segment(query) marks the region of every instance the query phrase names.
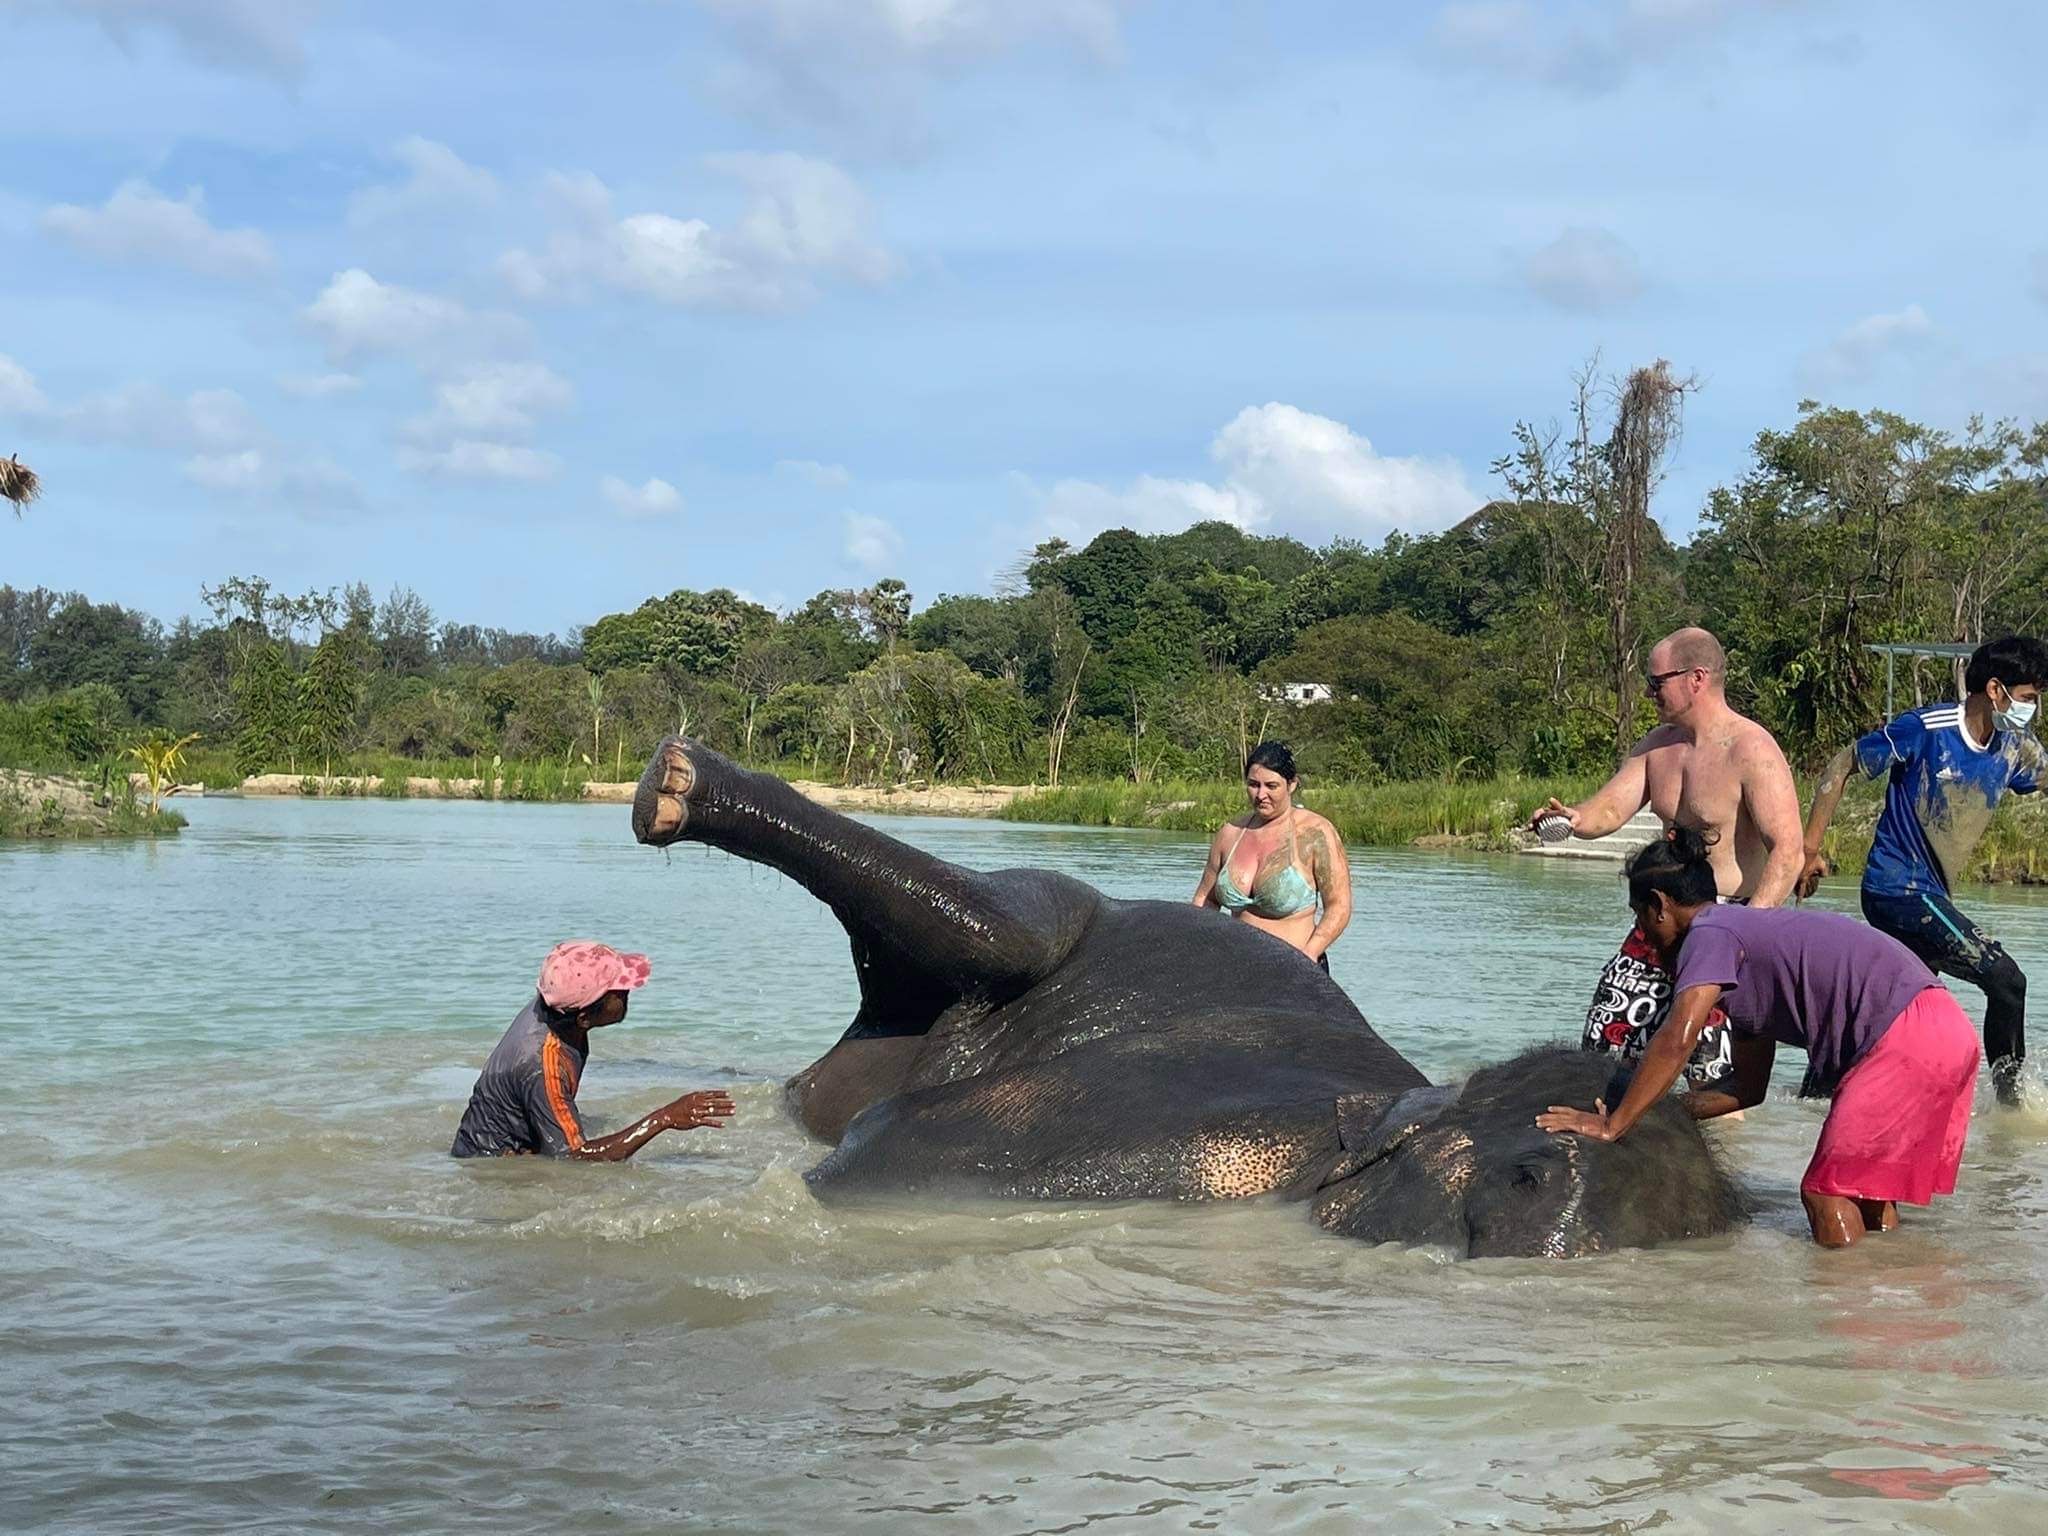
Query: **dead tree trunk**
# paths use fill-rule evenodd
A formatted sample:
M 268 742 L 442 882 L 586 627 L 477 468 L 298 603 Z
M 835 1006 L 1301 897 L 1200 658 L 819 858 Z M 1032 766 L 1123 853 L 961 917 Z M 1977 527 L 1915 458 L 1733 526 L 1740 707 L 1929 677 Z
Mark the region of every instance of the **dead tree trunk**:
M 1625 754 L 1632 745 L 1640 629 L 1637 590 L 1648 540 L 1650 499 L 1661 475 L 1663 460 L 1681 430 L 1683 395 L 1697 387 L 1694 378 L 1674 379 L 1665 359 L 1631 372 L 1621 389 L 1607 452 L 1613 492 L 1601 582 L 1608 612 L 1608 651 L 1615 692 L 1616 755 Z

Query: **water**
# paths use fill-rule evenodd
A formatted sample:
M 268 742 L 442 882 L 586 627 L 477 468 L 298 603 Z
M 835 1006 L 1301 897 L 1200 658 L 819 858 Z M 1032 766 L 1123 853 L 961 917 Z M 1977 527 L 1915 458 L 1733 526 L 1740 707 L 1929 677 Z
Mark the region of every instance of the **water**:
M 818 1152 L 782 1116 L 776 1082 L 831 1043 L 855 1006 L 845 942 L 826 911 L 780 876 L 690 847 L 666 857 L 631 845 L 622 808 L 212 800 L 190 804 L 191 829 L 165 845 L 0 848 L 0 946 L 10 1135 L 1 1143 L 0 1528 L 10 1531 L 936 1531 L 1773 1530 L 1821 1519 L 1852 1530 L 2017 1529 L 2048 1514 L 2045 1113 L 1978 1114 L 1959 1195 L 1850 1255 L 1808 1246 L 1795 1188 L 1819 1124 L 1786 1063 L 1774 1099 L 1724 1138 L 1763 1213 L 1733 1238 L 1581 1263 L 1461 1263 L 1331 1239 L 1284 1206 L 824 1210 L 799 1178 Z M 1626 917 L 1612 870 L 1544 861 L 1365 852 L 1354 858 L 1359 916 L 1332 956 L 1336 975 L 1388 1037 L 1436 1078 L 1570 1031 Z M 694 1085 L 731 1087 L 741 1112 L 731 1131 L 664 1136 L 628 1165 L 456 1164 L 444 1154 L 476 1068 L 520 1004 L 548 944 L 571 935 L 647 950 L 654 974 L 625 1024 L 598 1036 L 581 1102 L 602 1128 Z M 968 822 L 894 821 L 890 831 L 970 865 L 1050 864 L 1122 895 L 1185 897 L 1201 859 L 1192 839 Z M 1966 901 L 2038 976 L 2048 973 L 2048 902 L 1974 890 Z

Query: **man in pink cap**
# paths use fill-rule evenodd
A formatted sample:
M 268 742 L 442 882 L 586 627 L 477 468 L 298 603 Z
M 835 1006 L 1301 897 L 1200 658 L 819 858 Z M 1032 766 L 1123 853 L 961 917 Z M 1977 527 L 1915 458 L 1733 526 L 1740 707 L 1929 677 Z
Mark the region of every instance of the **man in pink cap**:
M 661 1131 L 720 1126 L 735 1110 L 729 1095 L 720 1089 L 687 1093 L 616 1133 L 587 1141 L 574 1101 L 592 1030 L 617 1023 L 626 1016 L 629 992 L 645 984 L 651 970 L 647 957 L 586 940 L 558 943 L 543 963 L 536 997 L 518 1015 L 485 1064 L 450 1150 L 456 1158 L 526 1153 L 610 1162 L 625 1160 Z

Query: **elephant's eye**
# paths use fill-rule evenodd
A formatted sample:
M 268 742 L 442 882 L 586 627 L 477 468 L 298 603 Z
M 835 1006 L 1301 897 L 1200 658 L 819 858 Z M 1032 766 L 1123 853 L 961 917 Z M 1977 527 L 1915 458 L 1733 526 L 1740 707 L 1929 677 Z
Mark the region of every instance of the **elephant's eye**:
M 1515 1187 L 1533 1191 L 1543 1183 L 1543 1173 L 1536 1168 L 1526 1165 L 1516 1167 L 1514 1178 Z

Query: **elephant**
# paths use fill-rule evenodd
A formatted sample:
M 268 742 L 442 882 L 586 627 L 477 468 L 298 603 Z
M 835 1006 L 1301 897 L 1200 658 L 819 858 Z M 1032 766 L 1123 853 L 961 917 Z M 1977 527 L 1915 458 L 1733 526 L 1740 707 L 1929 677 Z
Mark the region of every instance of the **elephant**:
M 1273 1197 L 1306 1203 L 1321 1228 L 1370 1242 L 1434 1245 L 1460 1257 L 1571 1257 L 1725 1232 L 1745 1219 L 1745 1200 L 1692 1118 L 1669 1098 L 1617 1143 L 1539 1131 L 1533 1119 L 1549 1105 L 1619 1101 L 1608 1060 L 1571 1048 L 1542 1046 L 1437 1087 L 1380 1036 L 1326 972 L 1279 939 L 1185 902 L 1117 900 L 1057 871 L 1023 869 L 980 872 L 948 863 L 806 799 L 779 779 L 746 770 L 689 738 L 663 740 L 634 792 L 631 826 L 643 845 L 691 839 L 782 871 L 831 908 L 849 937 L 861 1003 L 837 1044 L 784 1085 L 790 1111 L 829 1151 L 804 1177 L 820 1200 L 957 1196 L 1067 1201 Z

